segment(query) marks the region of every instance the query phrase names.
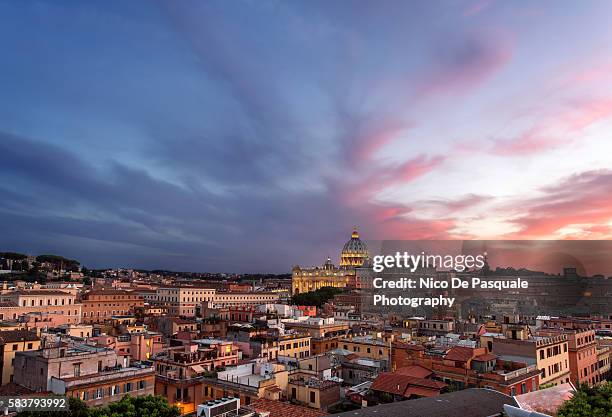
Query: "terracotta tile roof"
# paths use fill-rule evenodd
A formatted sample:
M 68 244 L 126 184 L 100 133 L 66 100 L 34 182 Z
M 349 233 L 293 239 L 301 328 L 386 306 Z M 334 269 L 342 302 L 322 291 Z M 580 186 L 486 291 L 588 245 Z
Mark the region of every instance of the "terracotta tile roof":
M 381 373 L 374 381 L 371 387 L 372 390 L 381 391 L 404 396 L 409 396 L 408 390 L 413 387 L 422 387 L 431 390 L 440 390 L 447 386 L 445 383 L 433 380 L 394 373 Z
M 35 394 L 35 392 L 23 386 L 16 384 L 12 382 L 7 383 L 9 384 L 1 385 L 0 388 L 0 396 L 25 396 Z
M 407 343 L 399 341 L 394 341 L 392 344 L 393 348 L 408 349 L 408 350 L 419 351 L 424 351 L 425 347 L 424 346 L 410 343 Z
M 12 301 L 3 301 L 1 302 L 0 303 L 0 307 L 16 307 L 19 305 L 16 302 Z
M 51 295 L 55 295 L 62 296 L 71 295 L 70 292 L 52 289 L 53 290 L 29 290 L 25 289 L 27 290 L 19 290 L 15 291 L 15 294 L 27 296 L 32 296 L 45 295 L 43 296 Z
M 467 362 L 472 357 L 473 353 L 473 348 L 459 346 L 455 346 L 448 351 L 444 358 L 445 359 L 455 361 L 463 362 Z
M 260 412 L 269 412 L 271 417 L 320 417 L 328 414 L 328 413 L 302 406 L 288 403 L 260 398 L 251 402 L 249 406 Z
M 562 404 L 573 397 L 575 390 L 574 386 L 570 383 L 566 383 L 552 387 L 519 395 L 514 398 L 521 408 L 530 411 L 555 415 Z
M 0 331 L 0 344 L 17 342 L 28 341 L 36 341 L 41 339 L 34 333 L 27 330 L 18 329 L 15 330 Z
M 426 378 L 433 374 L 433 371 L 425 367 L 418 365 L 412 365 L 414 366 L 403 367 L 396 370 L 396 374 L 404 375 L 409 376 L 420 378 Z
M 490 354 L 485 354 L 477 356 L 472 360 L 476 361 L 485 362 L 497 359 L 498 356 L 493 354 L 492 354 L 488 353 Z
M 178 324 L 197 324 L 197 321 L 194 319 L 189 319 L 177 317 L 172 317 L 171 320 L 173 323 Z
M 132 291 L 125 290 L 107 289 L 95 289 L 83 294 L 83 298 L 85 298 L 91 295 L 119 295 L 134 296 L 138 296 Z

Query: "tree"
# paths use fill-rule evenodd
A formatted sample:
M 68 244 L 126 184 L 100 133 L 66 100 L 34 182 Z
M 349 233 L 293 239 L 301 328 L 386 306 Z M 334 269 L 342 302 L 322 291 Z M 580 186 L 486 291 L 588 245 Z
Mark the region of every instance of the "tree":
M 112 403 L 107 406 L 102 408 L 90 409 L 88 417 L 180 417 L 180 410 L 175 406 L 171 406 L 164 397 L 156 396 L 150 396 L 135 397 L 127 396 L 123 397 L 119 402 Z
M 8 259 L 12 260 L 19 261 L 27 259 L 27 255 L 21 253 L 11 252 L 0 252 L 0 258 Z
M 572 398 L 561 406 L 557 413 L 557 417 L 612 417 L 612 382 L 608 382 L 596 387 L 589 387 L 582 384 Z
M 78 270 L 80 263 L 76 260 L 66 258 L 61 256 L 49 254 L 45 254 L 36 256 L 36 261 L 43 263 L 49 263 L 54 265 L 54 268 L 58 269 L 61 268 L 65 270 L 75 271 Z
M 293 304 L 298 305 L 302 305 L 322 307 L 321 306 L 336 295 L 342 293 L 342 289 L 333 287 L 323 287 L 318 290 L 294 295 L 292 299 Z
M 84 402 L 75 397 L 68 397 L 69 407 L 69 411 L 21 412 L 17 414 L 17 417 L 180 417 L 180 410 L 175 406 L 171 406 L 164 397 L 155 396 L 150 396 L 132 397 L 128 395 L 124 397 L 119 401 L 100 408 L 87 408 Z

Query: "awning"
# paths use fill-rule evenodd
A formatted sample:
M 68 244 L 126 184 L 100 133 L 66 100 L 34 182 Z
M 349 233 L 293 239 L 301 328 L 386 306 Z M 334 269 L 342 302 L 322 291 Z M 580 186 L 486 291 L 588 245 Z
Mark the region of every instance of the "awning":
M 203 373 L 206 372 L 206 369 L 200 365 L 192 365 L 190 368 L 195 372 L 199 374 L 199 373 Z

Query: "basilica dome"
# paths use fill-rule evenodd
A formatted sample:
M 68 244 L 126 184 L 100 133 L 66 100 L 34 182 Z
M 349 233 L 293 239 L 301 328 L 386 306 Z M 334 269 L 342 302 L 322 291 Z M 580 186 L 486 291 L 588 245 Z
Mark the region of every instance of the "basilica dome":
M 369 254 L 367 246 L 364 242 L 360 240 L 358 231 L 354 229 L 350 240 L 346 242 L 342 250 L 340 258 L 340 266 L 351 267 L 362 266 L 369 257 Z

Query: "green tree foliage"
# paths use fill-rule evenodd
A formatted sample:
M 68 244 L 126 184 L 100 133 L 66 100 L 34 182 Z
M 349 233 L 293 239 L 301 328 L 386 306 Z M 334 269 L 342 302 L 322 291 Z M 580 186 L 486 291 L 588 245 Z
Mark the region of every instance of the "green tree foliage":
M 50 263 L 58 267 L 62 266 L 65 270 L 75 270 L 79 267 L 80 263 L 76 260 L 65 258 L 61 256 L 55 255 L 43 254 L 45 255 L 40 255 L 36 257 L 36 261 L 43 263 Z
M 306 293 L 297 294 L 292 297 L 293 304 L 298 305 L 302 305 L 322 307 L 321 306 L 336 295 L 342 293 L 342 289 L 333 287 L 323 287 L 318 290 Z
M 585 385 L 579 387 L 573 398 L 565 403 L 558 411 L 557 416 L 560 417 L 612 417 L 612 382 L 607 382 L 599 386 L 591 388 Z
M 17 261 L 26 259 L 27 255 L 21 253 L 9 252 L 0 252 L 0 258 L 8 259 L 13 260 L 17 260 Z
M 112 403 L 104 407 L 96 408 L 87 408 L 83 402 L 77 398 L 69 397 L 69 411 L 37 412 L 22 412 L 17 414 L 17 417 L 180 417 L 180 410 L 176 407 L 170 405 L 165 398 L 157 396 L 149 396 L 138 397 L 125 396 L 120 401 Z
M 134 397 L 126 396 L 118 402 L 112 403 L 107 406 L 102 408 L 90 409 L 88 417 L 176 417 L 180 416 L 180 410 L 176 407 L 169 404 L 165 398 L 158 396 L 152 396 L 148 396 Z

